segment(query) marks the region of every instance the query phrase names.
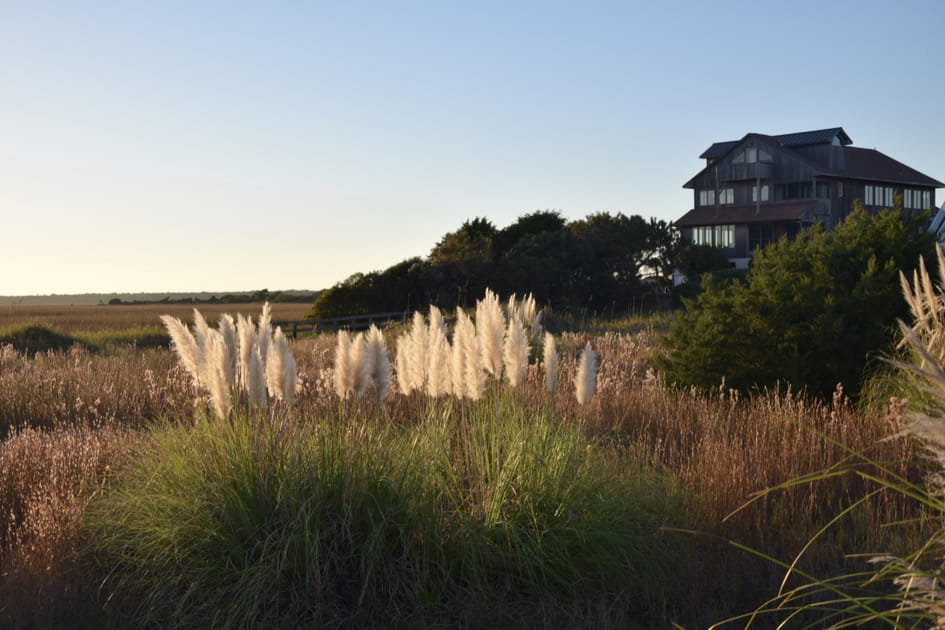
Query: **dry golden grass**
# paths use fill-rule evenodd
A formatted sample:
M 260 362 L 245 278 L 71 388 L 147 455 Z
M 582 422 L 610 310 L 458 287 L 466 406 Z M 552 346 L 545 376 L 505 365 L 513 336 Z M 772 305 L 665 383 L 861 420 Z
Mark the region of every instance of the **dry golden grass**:
M 0 503 L 3 513 L 0 523 L 0 625 L 16 627 L 53 627 L 80 623 L 81 617 L 96 614 L 96 586 L 76 560 L 84 507 L 91 494 L 103 484 L 111 469 L 127 453 L 134 437 L 127 431 L 112 426 L 61 428 L 47 432 L 30 429 L 16 432 L 0 444 Z
M 167 314 L 177 317 L 188 323 L 192 323 L 194 305 L 174 304 L 152 304 L 148 305 L 102 305 L 50 306 L 0 305 L 0 329 L 12 326 L 39 324 L 67 332 L 84 332 L 141 327 L 161 327 L 160 315 Z M 255 318 L 259 316 L 260 305 L 256 303 L 241 304 L 202 304 L 196 305 L 208 321 L 216 321 L 222 313 L 234 314 L 241 313 Z M 272 305 L 274 322 L 302 320 L 312 305 L 303 303 L 278 303 Z
M 710 395 L 664 388 L 645 365 L 655 343 L 647 332 L 631 335 L 564 335 L 557 342 L 562 361 L 558 389 L 551 398 L 545 391 L 543 373 L 532 365 L 514 392 L 531 409 L 553 404 L 560 418 L 583 423 L 590 439 L 610 442 L 632 454 L 654 461 L 675 477 L 690 492 L 698 553 L 697 574 L 680 577 L 691 583 L 692 609 L 705 611 L 704 619 L 721 618 L 746 609 L 777 586 L 781 570 L 729 546 L 729 538 L 789 561 L 809 537 L 843 508 L 873 489 L 862 478 L 852 474 L 765 496 L 729 517 L 758 491 L 842 463 L 848 455 L 830 439 L 884 461 L 914 460 L 915 446 L 907 440 L 883 440 L 900 429 L 899 409 L 857 409 L 839 393 L 833 401 L 812 401 L 789 392 L 765 392 L 745 397 L 721 391 Z M 0 596 L 21 592 L 63 592 L 61 572 L 75 546 L 82 499 L 101 479 L 103 465 L 121 453 L 126 427 L 140 427 L 156 415 L 191 417 L 197 395 L 169 350 L 128 351 L 94 356 L 81 352 L 0 358 L 0 428 L 9 424 L 52 427 L 51 433 L 22 430 L 0 445 L 0 548 L 5 574 L 0 579 Z M 294 413 L 302 419 L 338 414 L 404 423 L 420 422 L 434 404 L 420 393 L 391 395 L 382 407 L 371 397 L 340 402 L 334 392 L 332 368 L 335 339 L 330 334 L 289 343 L 298 364 L 300 387 Z M 896 550 L 922 538 L 921 525 L 885 529 L 886 523 L 918 517 L 921 511 L 900 496 L 879 495 L 849 520 L 832 530 L 805 556 L 801 565 L 822 575 L 849 568 L 848 552 Z M 576 404 L 572 379 L 579 351 L 589 338 L 601 364 L 596 391 L 585 406 Z M 457 411 L 476 403 L 456 401 Z M 902 464 L 899 469 L 914 476 L 918 473 Z M 12 521 L 8 505 L 17 505 Z

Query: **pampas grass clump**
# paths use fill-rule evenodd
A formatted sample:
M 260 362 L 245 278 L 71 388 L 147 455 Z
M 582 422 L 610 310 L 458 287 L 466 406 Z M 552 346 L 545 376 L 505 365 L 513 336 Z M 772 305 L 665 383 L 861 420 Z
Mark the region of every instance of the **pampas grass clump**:
M 504 311 L 498 296 L 488 288 L 475 307 L 475 323 L 462 308 L 457 308 L 451 342 L 441 311 L 431 304 L 428 321 L 420 312 L 414 312 L 409 330 L 396 339 L 395 372 L 398 392 L 407 395 L 418 389 L 432 398 L 450 394 L 456 397 L 477 400 L 482 396 L 490 375 L 498 384 L 504 373 L 513 389 L 523 382 L 529 363 L 531 337 L 537 343 L 541 336 L 539 320 L 540 313 L 531 294 L 518 301 L 513 293 Z M 381 383 L 377 400 L 384 400 L 387 383 L 373 375 L 378 354 L 382 352 L 386 362 L 386 347 L 379 332 L 373 334 L 373 350 L 366 349 L 362 336 L 351 337 L 347 331 L 340 331 L 337 338 L 334 375 L 336 395 L 343 398 L 353 394 L 360 398 L 370 382 Z M 544 337 L 544 364 L 548 391 L 554 391 L 557 379 L 558 359 L 554 338 L 546 333 Z M 596 374 L 596 358 L 588 347 L 589 356 L 584 359 L 578 398 L 584 403 L 594 390 Z
M 194 325 L 192 330 L 179 319 L 168 315 L 161 316 L 181 365 L 191 376 L 195 387 L 206 391 L 216 415 L 222 418 L 229 415 L 234 405 L 234 399 L 242 393 L 250 405 L 262 410 L 266 409 L 270 395 L 288 403 L 292 402 L 297 384 L 295 361 L 288 349 L 287 342 L 281 329 L 271 330 L 271 307 L 267 302 L 263 307 L 258 326 L 254 326 L 251 319 L 239 315 L 235 321 L 228 313 L 220 317 L 218 329 L 211 328 L 199 310 L 194 309 Z

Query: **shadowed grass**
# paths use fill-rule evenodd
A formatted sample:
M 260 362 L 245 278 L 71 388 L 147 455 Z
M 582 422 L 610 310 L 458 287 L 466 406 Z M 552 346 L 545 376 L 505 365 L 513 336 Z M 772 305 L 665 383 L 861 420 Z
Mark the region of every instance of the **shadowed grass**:
M 675 593 L 671 585 L 686 563 L 685 545 L 661 526 L 683 524 L 682 499 L 668 480 L 608 446 L 589 446 L 578 427 L 549 415 L 529 413 L 508 396 L 474 406 L 435 405 L 427 417 L 415 424 L 323 419 L 316 425 L 242 417 L 228 423 L 201 419 L 192 428 L 169 424 L 157 430 L 118 484 L 92 506 L 90 522 L 95 558 L 109 574 L 105 587 L 135 623 L 146 625 L 174 619 L 182 625 L 252 626 L 445 624 L 502 625 L 528 618 L 563 625 L 600 622 L 587 619 L 605 613 L 618 627 L 632 620 L 658 619 Z
M 113 350 L 125 346 L 131 346 L 142 348 L 169 347 L 169 337 L 161 328 L 154 326 L 145 326 L 112 330 L 99 330 L 88 332 L 78 332 L 66 333 L 48 326 L 37 324 L 13 326 L 0 329 L 0 346 L 10 344 L 19 354 L 30 355 L 41 353 L 66 351 L 76 345 L 90 351 Z

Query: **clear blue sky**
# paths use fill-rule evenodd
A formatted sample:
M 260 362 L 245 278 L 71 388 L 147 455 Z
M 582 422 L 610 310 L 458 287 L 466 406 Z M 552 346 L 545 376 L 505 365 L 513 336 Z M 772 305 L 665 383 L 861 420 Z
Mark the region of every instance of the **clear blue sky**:
M 126 291 L 170 291 L 325 288 L 357 271 L 379 270 L 413 255 L 426 255 L 440 237 L 474 216 L 485 216 L 501 227 L 536 209 L 557 209 L 572 220 L 600 210 L 675 220 L 691 207 L 691 193 L 680 186 L 702 167 L 698 155 L 713 141 L 737 139 L 749 131 L 775 134 L 843 125 L 856 145 L 878 149 L 937 179 L 945 181 L 945 4 L 942 0 L 741 2 L 241 2 L 30 2 L 0 4 L 0 295 Z

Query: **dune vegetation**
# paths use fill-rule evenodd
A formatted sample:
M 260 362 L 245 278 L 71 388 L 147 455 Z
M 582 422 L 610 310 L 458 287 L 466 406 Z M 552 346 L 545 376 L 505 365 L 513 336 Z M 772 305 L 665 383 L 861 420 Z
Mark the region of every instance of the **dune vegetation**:
M 21 353 L 8 341 L 0 352 L 0 624 L 14 627 L 515 627 L 726 627 L 823 626 L 863 617 L 862 600 L 882 619 L 910 627 L 934 622 L 941 506 L 934 487 L 923 491 L 939 464 L 924 457 L 927 434 L 910 429 L 916 408 L 902 399 L 851 402 L 840 387 L 826 400 L 786 388 L 740 391 L 671 387 L 649 366 L 661 333 L 645 323 L 627 331 L 546 333 L 534 302 L 487 295 L 474 310 L 418 312 L 407 326 L 288 340 L 263 317 L 223 316 L 214 325 L 195 314 L 192 326 L 171 316 L 164 320 L 172 347 L 82 346 Z M 912 353 L 901 356 L 905 372 L 889 376 L 913 390 L 928 420 L 935 417 L 940 368 L 941 295 L 937 286 L 916 276 L 924 300 L 916 315 L 925 328 L 906 328 Z M 927 578 L 921 597 L 908 588 L 910 576 Z

